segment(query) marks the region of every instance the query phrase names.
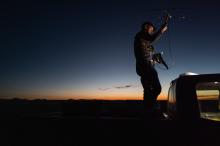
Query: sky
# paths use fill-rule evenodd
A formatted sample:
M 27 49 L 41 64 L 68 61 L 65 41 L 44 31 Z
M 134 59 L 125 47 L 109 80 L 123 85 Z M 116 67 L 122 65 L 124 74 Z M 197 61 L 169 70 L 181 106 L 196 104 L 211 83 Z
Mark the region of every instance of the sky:
M 209 1 L 209 3 L 200 1 L 163 1 L 165 0 L 143 1 L 137 0 L 133 1 L 93 0 L 95 1 L 84 0 L 79 1 L 33 1 L 1 2 L 0 9 L 0 37 L 1 41 L 0 46 L 0 98 L 52 99 L 98 99 L 143 100 L 143 90 L 140 79 L 135 70 L 135 60 L 133 48 L 134 35 L 140 30 L 140 25 L 145 21 L 152 21 L 158 28 L 162 22 L 161 19 L 166 9 L 173 16 L 169 23 L 168 30 L 154 45 L 157 52 L 163 52 L 163 57 L 167 62 L 170 69 L 166 70 L 160 65 L 156 66 L 163 90 L 158 99 L 166 99 L 170 82 L 181 74 L 187 72 L 192 72 L 200 74 L 213 73 L 219 73 L 220 69 L 219 64 L 220 60 L 219 56 L 220 52 L 219 36 L 220 32 L 220 4 L 216 1 Z

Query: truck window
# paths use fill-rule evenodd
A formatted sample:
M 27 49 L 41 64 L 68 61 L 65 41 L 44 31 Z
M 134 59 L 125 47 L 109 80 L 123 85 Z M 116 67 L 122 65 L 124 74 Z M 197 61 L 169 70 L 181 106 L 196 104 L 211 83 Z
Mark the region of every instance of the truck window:
M 220 83 L 218 82 L 206 82 L 204 83 L 200 83 L 196 85 L 196 90 L 197 98 L 200 110 L 200 117 L 206 119 L 218 121 L 220 121 Z
M 169 88 L 168 95 L 168 111 L 172 113 L 175 113 L 176 111 L 176 95 L 175 97 L 176 84 L 175 83 Z

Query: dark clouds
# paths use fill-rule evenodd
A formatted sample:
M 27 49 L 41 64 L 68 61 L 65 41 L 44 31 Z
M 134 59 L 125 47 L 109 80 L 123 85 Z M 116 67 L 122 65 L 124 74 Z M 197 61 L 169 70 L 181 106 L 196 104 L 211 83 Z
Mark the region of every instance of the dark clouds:
M 132 88 L 136 88 L 137 86 L 138 85 L 127 84 L 129 85 L 124 85 L 114 86 L 111 88 L 98 88 L 98 90 L 104 91 L 112 89 L 120 89 L 118 90 L 123 89 Z

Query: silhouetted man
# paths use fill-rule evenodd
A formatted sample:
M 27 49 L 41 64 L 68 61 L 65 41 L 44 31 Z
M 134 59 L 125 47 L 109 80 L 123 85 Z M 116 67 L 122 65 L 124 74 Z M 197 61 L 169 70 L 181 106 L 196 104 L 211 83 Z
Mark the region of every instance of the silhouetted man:
M 142 85 L 144 90 L 144 104 L 146 112 L 150 114 L 148 115 L 151 116 L 156 110 L 156 102 L 157 98 L 161 91 L 161 85 L 158 76 L 157 72 L 154 67 L 154 63 L 155 64 L 153 60 L 154 48 L 152 44 L 154 42 L 159 39 L 162 34 L 167 30 L 167 23 L 164 23 L 158 31 L 155 31 L 155 29 L 154 25 L 150 22 L 144 22 L 141 27 L 141 31 L 136 34 L 134 44 L 134 49 L 136 61 L 136 71 L 139 76 L 140 76 Z

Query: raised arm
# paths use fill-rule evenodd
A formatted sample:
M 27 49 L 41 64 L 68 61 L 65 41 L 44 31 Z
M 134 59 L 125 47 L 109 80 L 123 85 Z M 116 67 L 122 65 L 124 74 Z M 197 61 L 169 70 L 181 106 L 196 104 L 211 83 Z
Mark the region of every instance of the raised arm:
M 167 29 L 168 27 L 167 28 L 168 25 L 169 15 L 166 15 L 164 18 L 164 23 L 163 23 L 158 31 L 152 35 L 152 40 L 151 38 L 152 43 L 158 40 L 161 36 Z
M 161 25 L 160 29 L 158 31 L 152 35 L 151 43 L 152 41 L 152 43 L 158 40 L 161 36 L 167 29 L 168 28 L 166 23 L 166 25 L 164 24 L 162 25 Z

